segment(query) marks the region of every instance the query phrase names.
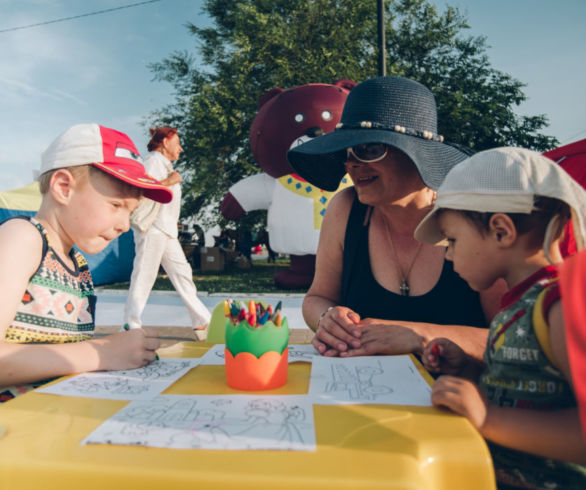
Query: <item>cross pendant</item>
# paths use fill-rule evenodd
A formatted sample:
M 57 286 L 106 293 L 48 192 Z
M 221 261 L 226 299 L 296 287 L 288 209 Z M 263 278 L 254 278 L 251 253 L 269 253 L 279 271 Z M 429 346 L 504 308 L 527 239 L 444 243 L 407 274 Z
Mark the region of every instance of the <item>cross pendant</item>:
M 409 293 L 410 289 L 408 283 L 404 280 L 403 280 L 400 286 L 400 292 L 402 296 L 409 296 Z

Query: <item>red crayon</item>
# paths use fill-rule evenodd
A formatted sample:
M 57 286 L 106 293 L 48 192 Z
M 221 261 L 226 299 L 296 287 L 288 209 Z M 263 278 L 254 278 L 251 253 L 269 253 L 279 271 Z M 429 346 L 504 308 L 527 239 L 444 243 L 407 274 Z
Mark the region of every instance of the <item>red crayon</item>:
M 238 315 L 237 320 L 240 321 L 244 320 L 246 318 L 247 314 L 245 309 L 243 307 Z
M 431 354 L 436 357 L 439 357 L 439 345 L 438 343 L 434 343 L 431 349 Z

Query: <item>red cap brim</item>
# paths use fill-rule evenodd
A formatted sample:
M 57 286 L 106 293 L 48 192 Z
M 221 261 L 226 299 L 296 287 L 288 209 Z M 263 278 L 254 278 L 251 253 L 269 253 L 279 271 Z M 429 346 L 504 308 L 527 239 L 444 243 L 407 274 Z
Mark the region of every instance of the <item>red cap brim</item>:
M 119 161 L 114 163 L 105 162 L 103 163 L 93 163 L 94 166 L 114 177 L 133 186 L 144 190 L 143 195 L 148 198 L 164 204 L 170 202 L 173 196 L 172 191 L 158 181 L 147 174 L 142 166 L 131 160 L 127 163 Z

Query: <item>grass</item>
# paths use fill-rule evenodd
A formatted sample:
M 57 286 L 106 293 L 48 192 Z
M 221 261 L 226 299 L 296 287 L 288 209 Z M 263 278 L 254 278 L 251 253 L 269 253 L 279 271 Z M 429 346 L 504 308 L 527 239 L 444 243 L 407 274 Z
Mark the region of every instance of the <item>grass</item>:
M 264 260 L 254 260 L 251 269 L 240 269 L 231 264 L 223 271 L 195 271 L 194 280 L 198 290 L 210 293 L 235 292 L 242 293 L 305 293 L 307 289 L 285 289 L 279 288 L 275 285 L 273 277 L 276 272 L 288 268 L 290 263 L 288 258 L 278 258 L 276 263 L 268 263 Z M 152 290 L 175 290 L 166 275 L 160 273 Z M 109 284 L 107 289 L 128 289 L 129 282 Z

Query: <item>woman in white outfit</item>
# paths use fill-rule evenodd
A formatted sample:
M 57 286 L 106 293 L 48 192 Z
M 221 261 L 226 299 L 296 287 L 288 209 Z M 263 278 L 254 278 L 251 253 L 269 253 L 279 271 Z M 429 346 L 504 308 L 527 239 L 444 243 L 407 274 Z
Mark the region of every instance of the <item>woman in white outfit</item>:
M 181 175 L 173 169 L 172 163 L 178 159 L 182 149 L 176 129 L 170 127 L 150 128 L 151 138 L 147 148 L 150 152 L 144 163 L 147 173 L 169 187 L 173 194 L 172 202 L 161 206 L 151 226 L 143 232 L 133 226 L 136 252 L 125 311 L 125 322 L 129 328 L 141 328 L 141 316 L 158 273 L 159 265 L 162 265 L 174 287 L 188 309 L 194 329 L 203 331 L 209 323 L 210 312 L 197 296 L 191 268 L 178 241 L 178 222 L 181 204 Z

